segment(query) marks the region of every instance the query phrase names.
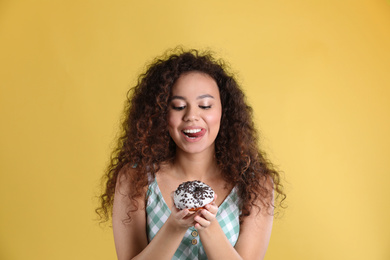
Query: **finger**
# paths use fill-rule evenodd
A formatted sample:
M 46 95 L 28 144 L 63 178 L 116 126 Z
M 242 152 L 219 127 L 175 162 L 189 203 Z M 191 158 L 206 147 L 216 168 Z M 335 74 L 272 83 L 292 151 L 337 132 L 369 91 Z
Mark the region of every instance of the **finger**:
M 185 218 L 188 214 L 188 209 L 179 210 L 174 204 L 171 209 L 172 214 L 174 214 L 177 219 L 181 219 Z
M 188 215 L 191 215 L 196 213 L 198 211 L 188 210 Z
M 209 204 L 205 206 L 205 209 L 211 213 L 211 214 L 216 215 L 218 211 L 218 207 L 214 204 Z
M 197 224 L 201 225 L 202 227 L 206 227 L 210 225 L 210 221 L 206 220 L 206 219 L 200 216 L 195 216 L 194 221 L 198 223 Z
M 180 211 L 179 211 L 177 215 L 179 218 L 179 219 L 183 219 L 187 216 L 189 211 L 187 210 L 189 209 L 184 209 Z
M 217 199 L 217 195 L 218 194 L 214 193 L 214 201 L 213 199 L 212 203 L 215 203 Z
M 216 217 L 216 215 L 207 210 L 203 210 L 201 213 L 202 217 L 208 221 L 210 221 L 210 222 L 214 220 Z
M 206 228 L 202 226 L 198 223 L 195 223 L 194 226 L 195 229 L 199 231 L 202 230 L 204 230 Z

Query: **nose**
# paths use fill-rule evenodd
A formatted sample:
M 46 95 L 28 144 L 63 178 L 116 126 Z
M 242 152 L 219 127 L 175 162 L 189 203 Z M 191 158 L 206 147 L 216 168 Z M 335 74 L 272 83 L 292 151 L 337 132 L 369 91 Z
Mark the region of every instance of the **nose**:
M 188 121 L 189 122 L 194 121 L 198 121 L 199 119 L 199 112 L 196 108 L 189 106 L 187 106 L 187 108 L 183 118 L 184 121 Z

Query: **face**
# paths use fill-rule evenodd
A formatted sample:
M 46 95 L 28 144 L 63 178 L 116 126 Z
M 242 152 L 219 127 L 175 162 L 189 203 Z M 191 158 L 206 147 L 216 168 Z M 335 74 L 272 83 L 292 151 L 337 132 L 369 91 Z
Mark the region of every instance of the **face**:
M 198 72 L 191 72 L 182 75 L 173 86 L 168 115 L 168 126 L 170 135 L 177 146 L 177 152 L 194 153 L 209 152 L 214 153 L 214 142 L 219 131 L 222 111 L 219 90 L 215 80 L 206 74 Z

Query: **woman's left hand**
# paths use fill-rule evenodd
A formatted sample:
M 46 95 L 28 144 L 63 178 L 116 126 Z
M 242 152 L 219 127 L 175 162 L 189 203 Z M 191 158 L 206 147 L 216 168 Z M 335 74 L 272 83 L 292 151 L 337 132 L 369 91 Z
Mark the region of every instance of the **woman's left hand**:
M 207 228 L 212 222 L 216 220 L 216 216 L 218 211 L 218 207 L 216 204 L 217 195 L 215 193 L 214 201 L 210 203 L 205 206 L 205 209 L 199 210 L 194 218 L 195 224 L 194 226 L 198 231 Z

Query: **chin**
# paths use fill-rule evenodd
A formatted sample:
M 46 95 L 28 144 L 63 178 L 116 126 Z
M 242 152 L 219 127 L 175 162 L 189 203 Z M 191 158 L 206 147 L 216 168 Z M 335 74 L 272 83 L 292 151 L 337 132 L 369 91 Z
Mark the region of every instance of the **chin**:
M 210 152 L 214 153 L 215 151 L 214 147 L 179 147 L 181 148 L 177 147 L 177 149 L 178 149 L 185 153 L 192 154 L 197 154 Z

